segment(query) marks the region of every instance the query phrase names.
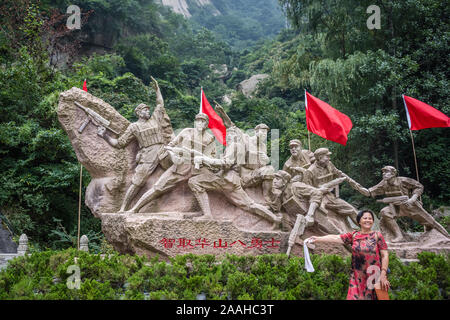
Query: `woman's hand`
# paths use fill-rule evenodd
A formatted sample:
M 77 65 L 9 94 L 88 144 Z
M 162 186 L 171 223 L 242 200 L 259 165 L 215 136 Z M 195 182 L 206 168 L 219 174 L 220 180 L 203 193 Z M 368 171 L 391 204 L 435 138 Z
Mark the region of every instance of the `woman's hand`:
M 387 291 L 388 291 L 390 287 L 390 283 L 387 278 L 386 274 L 383 272 L 381 272 L 380 280 L 381 288 L 382 290 Z
M 310 237 L 306 239 L 305 238 L 305 242 L 314 243 L 317 239 L 319 237 L 315 236 L 312 236 Z

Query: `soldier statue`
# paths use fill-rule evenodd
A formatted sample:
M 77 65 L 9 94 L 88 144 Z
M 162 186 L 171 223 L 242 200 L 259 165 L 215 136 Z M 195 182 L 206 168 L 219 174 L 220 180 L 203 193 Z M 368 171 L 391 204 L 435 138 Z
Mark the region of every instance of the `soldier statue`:
M 346 180 L 346 176 L 331 163 L 330 158 L 331 152 L 326 148 L 319 148 L 314 153 L 315 161 L 305 172 L 304 182 L 316 188 L 325 189 L 327 190 L 323 194 L 322 205 L 325 209 L 329 209 L 343 216 L 347 216 L 357 225 L 358 225 L 356 220 L 357 210 L 347 202 L 339 198 L 331 192 L 334 187 Z
M 291 156 L 286 162 L 283 167 L 283 170 L 289 173 L 293 177 L 298 174 L 296 173 L 303 170 L 300 169 L 308 169 L 315 160 L 314 155 L 311 151 L 302 149 L 302 144 L 300 140 L 294 139 L 289 142 L 289 145 Z
M 274 176 L 274 168 L 269 164 L 270 160 L 267 154 L 267 147 L 266 143 L 267 139 L 267 135 L 270 128 L 265 124 L 260 124 L 255 127 L 255 135 L 251 136 L 247 135 L 234 124 L 226 113 L 221 105 L 215 102 L 216 105 L 215 110 L 222 118 L 226 128 L 235 128 L 241 132 L 239 134 L 242 138 L 242 143 L 246 150 L 244 154 L 238 160 L 239 164 L 243 164 L 240 168 L 240 174 L 242 182 L 242 187 L 246 188 L 252 186 L 261 185 L 265 202 L 268 208 L 272 200 L 271 189 Z
M 181 182 L 187 180 L 194 175 L 205 172 L 206 168 L 194 168 L 193 161 L 195 156 L 204 155 L 208 157 L 215 157 L 215 140 L 214 136 L 206 132 L 209 120 L 207 114 L 200 113 L 195 116 L 194 128 L 186 128 L 181 131 L 174 140 L 171 141 L 166 148 L 171 156 L 173 165 L 165 171 L 153 186 L 137 202 L 130 212 L 137 212 L 146 204 L 150 202 L 166 192 L 172 189 Z
M 319 206 L 325 214 L 326 213 L 325 204 L 322 200 L 323 200 L 325 195 L 329 194 L 329 188 L 323 185 L 318 188 L 304 182 L 304 177 L 302 173 L 296 176 L 296 181 L 291 184 L 290 191 L 292 195 L 300 199 L 309 203 L 305 218 L 306 220 L 306 227 L 314 225 L 314 214 Z M 303 172 L 306 173 L 306 171 Z
M 380 211 L 380 227 L 383 233 L 385 233 L 391 238 L 389 242 L 400 242 L 404 240 L 401 230 L 395 220 L 396 217 L 400 217 L 407 216 L 417 221 L 423 225 L 428 229 L 434 228 L 449 239 L 449 234 L 429 213 L 424 210 L 419 199 L 423 191 L 423 185 L 411 178 L 398 176 L 396 168 L 389 166 L 382 167 L 382 174 L 383 178 L 381 182 L 374 186 L 368 189 L 364 188 L 358 183 L 351 179 L 347 179 L 351 186 L 362 194 L 368 197 L 385 196 L 386 198 L 378 201 L 389 204 Z
M 287 172 L 282 170 L 278 170 L 278 171 L 274 173 L 274 177 L 272 181 L 270 196 L 270 200 L 268 203 L 269 207 L 271 208 L 273 212 L 280 212 L 281 210 L 282 204 L 285 197 L 285 191 L 291 179 L 291 175 Z
M 242 188 L 240 174 L 240 165 L 237 161 L 245 151 L 245 147 L 242 142 L 241 130 L 234 126 L 227 129 L 227 134 L 226 138 L 227 144 L 224 153 L 221 158 L 217 159 L 205 156 L 198 156 L 194 158 L 194 163 L 207 166 L 211 168 L 208 172 L 191 177 L 187 183 L 194 194 L 199 204 L 204 215 L 200 219 L 211 219 L 212 217 L 207 191 L 213 190 L 221 192 L 231 203 L 244 210 L 248 211 L 274 223 L 274 227 L 281 222 L 281 217 L 275 215 L 264 206 L 255 202 Z
M 272 186 L 272 181 L 274 177 L 274 168 L 268 164 L 270 160 L 267 154 L 267 146 L 266 144 L 269 127 L 264 124 L 260 124 L 255 127 L 255 136 L 249 136 L 243 133 L 244 141 L 247 141 L 246 146 L 245 160 L 241 167 L 241 171 L 240 173 L 243 187 L 245 188 L 258 185 L 262 185 L 263 196 L 267 204 L 271 202 L 271 196 L 270 194 Z
M 160 162 L 169 156 L 163 146 L 171 141 L 174 135 L 170 120 L 164 107 L 164 102 L 157 82 L 152 76 L 153 86 L 156 92 L 156 106 L 151 117 L 150 114 L 150 107 L 145 104 L 140 104 L 135 108 L 135 112 L 138 117 L 138 121 L 129 125 L 125 132 L 117 139 L 112 138 L 105 134 L 105 127 L 99 126 L 98 130 L 98 135 L 102 137 L 112 146 L 116 148 L 125 148 L 133 139 L 137 140 L 139 147 L 139 151 L 136 157 L 137 166 L 130 185 L 126 193 L 119 212 L 124 212 L 140 189 L 147 181 L 149 177 L 154 171 Z

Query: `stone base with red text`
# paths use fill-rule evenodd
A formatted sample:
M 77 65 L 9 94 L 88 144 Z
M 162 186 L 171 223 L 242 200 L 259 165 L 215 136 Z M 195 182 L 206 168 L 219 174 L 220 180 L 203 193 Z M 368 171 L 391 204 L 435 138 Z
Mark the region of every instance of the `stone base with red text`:
M 166 213 L 149 213 L 129 214 L 107 213 L 101 214 L 102 229 L 109 243 L 117 250 L 122 253 L 145 255 L 149 257 L 159 255 L 162 259 L 190 253 L 197 254 L 212 254 L 218 256 L 223 256 L 227 254 L 244 255 L 254 255 L 286 253 L 288 246 L 288 240 L 290 232 L 276 231 L 245 230 L 238 227 L 233 221 L 213 220 L 198 221 L 183 218 L 184 213 L 170 212 Z M 330 247 L 325 247 L 321 250 L 314 250 L 323 253 L 346 255 L 350 254 L 342 245 Z M 292 255 L 303 256 L 302 241 L 299 237 L 292 251 Z

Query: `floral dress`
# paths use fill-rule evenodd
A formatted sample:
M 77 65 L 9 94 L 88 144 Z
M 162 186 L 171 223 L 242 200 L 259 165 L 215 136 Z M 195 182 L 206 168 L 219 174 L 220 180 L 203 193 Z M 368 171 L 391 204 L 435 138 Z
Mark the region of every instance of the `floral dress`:
M 341 234 L 340 236 L 344 243 L 352 246 L 352 270 L 348 292 L 347 296 L 347 300 L 376 300 L 376 294 L 374 289 L 369 289 L 367 286 L 367 281 L 369 277 L 374 275 L 374 271 L 368 272 L 368 268 L 373 265 L 378 266 L 381 273 L 381 257 L 380 250 L 387 250 L 387 245 L 381 233 L 379 232 L 373 231 L 367 234 L 364 234 L 358 231 L 354 231 L 346 234 Z

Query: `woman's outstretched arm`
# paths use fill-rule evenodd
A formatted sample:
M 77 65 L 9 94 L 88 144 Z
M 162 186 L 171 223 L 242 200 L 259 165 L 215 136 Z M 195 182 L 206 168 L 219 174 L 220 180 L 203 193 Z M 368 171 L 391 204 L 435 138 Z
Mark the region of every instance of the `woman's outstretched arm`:
M 337 235 L 329 234 L 331 235 L 320 236 L 322 237 L 314 236 L 313 236 L 307 239 L 307 240 L 309 239 L 311 243 L 328 242 L 332 243 L 336 243 L 343 244 L 343 242 L 340 236 L 341 235 Z

